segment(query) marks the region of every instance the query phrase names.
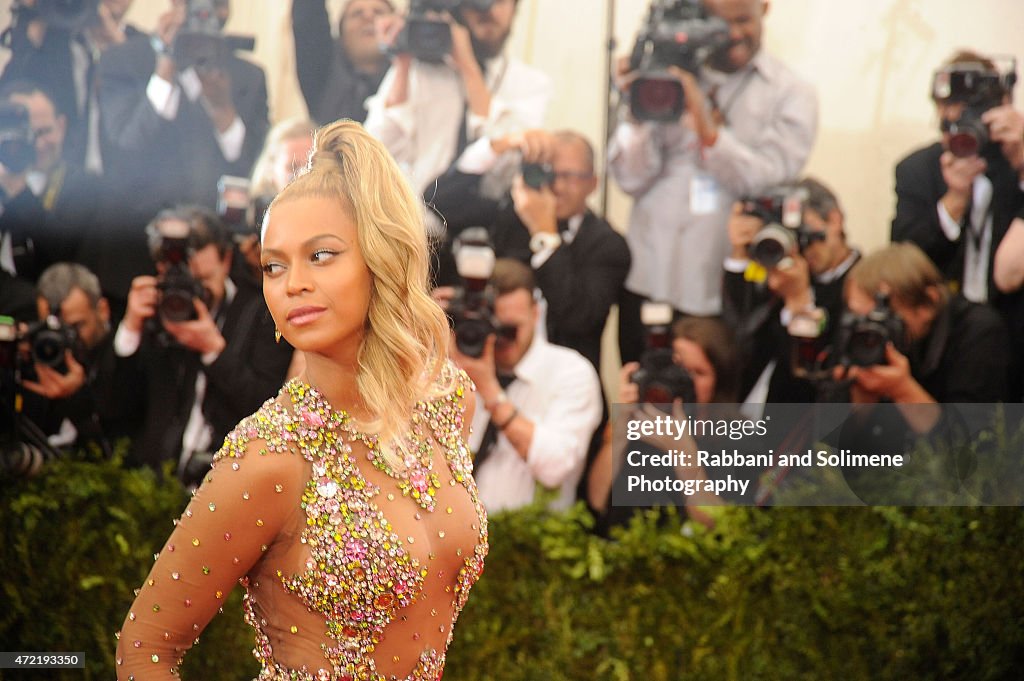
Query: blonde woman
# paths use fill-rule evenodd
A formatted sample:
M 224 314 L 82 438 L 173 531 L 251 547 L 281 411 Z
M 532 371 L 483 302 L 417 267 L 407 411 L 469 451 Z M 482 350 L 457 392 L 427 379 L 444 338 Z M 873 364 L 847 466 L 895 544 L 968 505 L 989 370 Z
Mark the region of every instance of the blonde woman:
M 254 653 L 263 667 L 259 679 L 435 680 L 441 675 L 454 624 L 482 567 L 487 548 L 487 519 L 476 492 L 466 440 L 472 416 L 471 382 L 446 359 L 448 328 L 443 313 L 427 293 L 427 245 L 418 202 L 385 149 L 354 122 L 340 121 L 318 131 L 308 168 L 272 202 L 263 230 L 264 295 L 280 334 L 307 357 L 304 372 L 229 435 L 210 472 L 159 555 L 124 624 L 117 651 L 118 679 L 174 679 L 182 656 L 239 581 L 246 588 L 245 615 L 257 632 Z

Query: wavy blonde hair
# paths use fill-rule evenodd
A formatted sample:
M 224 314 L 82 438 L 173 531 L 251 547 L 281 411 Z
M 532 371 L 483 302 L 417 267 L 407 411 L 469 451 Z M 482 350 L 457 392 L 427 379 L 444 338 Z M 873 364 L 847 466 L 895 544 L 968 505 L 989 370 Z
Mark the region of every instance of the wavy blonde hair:
M 272 202 L 270 212 L 277 203 L 307 197 L 337 199 L 356 223 L 359 247 L 372 277 L 371 292 L 363 339 L 359 348 L 357 384 L 366 406 L 376 418 L 359 426 L 378 435 L 382 443 L 394 442 L 407 431 L 409 418 L 418 401 L 446 395 L 454 388 L 450 372 L 445 372 L 449 328 L 445 314 L 429 294 L 429 250 L 420 201 L 385 147 L 354 121 L 340 120 L 317 130 L 307 167 Z M 384 453 L 393 467 L 400 462 L 399 453 L 385 446 Z

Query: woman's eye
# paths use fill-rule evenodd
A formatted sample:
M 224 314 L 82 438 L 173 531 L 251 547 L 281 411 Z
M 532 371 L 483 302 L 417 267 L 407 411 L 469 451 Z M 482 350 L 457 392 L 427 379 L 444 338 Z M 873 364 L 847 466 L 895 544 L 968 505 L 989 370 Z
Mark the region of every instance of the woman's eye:
M 280 271 L 281 267 L 280 263 L 272 262 L 268 262 L 261 265 L 262 272 L 266 275 L 272 275 Z
M 329 249 L 319 249 L 311 254 L 311 260 L 315 263 L 322 263 L 327 261 L 337 254 L 337 252 Z

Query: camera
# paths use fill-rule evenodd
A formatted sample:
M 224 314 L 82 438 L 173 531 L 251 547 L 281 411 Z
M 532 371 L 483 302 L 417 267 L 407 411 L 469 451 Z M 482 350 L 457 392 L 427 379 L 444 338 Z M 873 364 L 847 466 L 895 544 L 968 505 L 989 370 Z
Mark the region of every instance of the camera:
M 525 185 L 535 190 L 539 190 L 553 185 L 555 180 L 555 174 L 551 164 L 531 163 L 523 163 L 521 167 L 521 174 Z
M 666 72 L 669 67 L 674 66 L 695 74 L 710 54 L 731 44 L 728 24 L 722 19 L 712 16 L 704 9 L 701 0 L 653 0 L 645 23 L 638 35 L 630 59 L 630 70 L 639 72 L 637 77 L 630 86 L 629 99 L 631 113 L 638 121 L 676 121 L 685 112 L 685 98 L 682 86 L 676 78 Z
M 169 218 L 157 222 L 155 233 L 151 233 L 151 250 L 155 255 L 156 264 L 162 265 L 162 272 L 158 282 L 160 297 L 157 307 L 157 312 L 162 321 L 175 322 L 189 321 L 197 318 L 194 299 L 199 298 L 209 304 L 209 295 L 203 286 L 192 276 L 188 262 L 191 250 L 189 243 L 190 227 L 185 220 Z
M 22 0 L 15 0 L 11 10 L 17 24 L 38 19 L 44 21 L 47 25 L 71 31 L 83 28 L 98 17 L 97 11 L 101 0 L 37 0 L 33 5 L 28 5 Z
M 59 370 L 64 369 L 65 353 L 69 350 L 75 352 L 80 351 L 80 340 L 78 334 L 74 328 L 62 322 L 58 316 L 50 315 L 45 319 L 29 325 L 24 335 L 24 339 L 28 341 L 33 362 Z
M 488 336 L 496 333 L 501 343 L 515 338 L 515 327 L 504 327 L 497 321 L 494 311 L 494 292 L 488 284 L 495 265 L 495 255 L 487 230 L 481 226 L 465 229 L 455 240 L 453 250 L 457 270 L 463 281 L 462 286 L 457 287 L 448 305 L 447 313 L 453 329 L 458 351 L 467 356 L 477 358 L 482 356 Z
M 692 378 L 684 368 L 677 365 L 672 359 L 671 336 L 670 327 L 673 315 L 671 306 L 666 303 L 655 303 L 647 302 L 641 308 L 641 318 L 646 334 L 646 348 L 640 359 L 640 368 L 633 373 L 631 379 L 639 388 L 639 402 L 654 404 L 670 404 L 677 398 L 681 398 L 688 405 L 696 402 L 695 388 Z
M 24 364 L 17 345 L 25 340 L 13 318 L 0 315 L 0 478 L 25 477 L 37 474 L 46 462 L 58 457 L 59 453 L 50 445 L 41 429 L 22 412 L 24 401 L 20 386 Z
M 255 234 L 259 232 L 265 214 L 275 196 L 271 194 L 251 195 L 251 183 L 248 178 L 225 175 L 219 178 L 217 188 L 217 215 L 237 238 Z
M 1009 58 L 1010 64 L 1004 73 L 977 62 L 954 64 L 935 72 L 932 84 L 932 98 L 940 102 L 964 103 L 965 107 L 957 121 L 942 120 L 941 131 L 949 134 L 949 149 L 956 157 L 970 157 L 980 153 L 991 143 L 989 132 L 981 117 L 985 112 L 1002 104 L 1006 96 L 1011 93 L 1017 79 L 1015 58 Z
M 750 258 L 766 269 L 777 267 L 787 256 L 797 250 L 801 251 L 816 241 L 824 240 L 825 236 L 823 232 L 811 230 L 805 225 L 803 216 L 808 200 L 808 192 L 804 187 L 782 186 L 768 190 L 764 195 L 740 198 L 743 213 L 761 219 L 765 224 L 755 235 L 748 248 Z
M 222 21 L 217 12 L 218 0 L 187 0 L 186 21 L 175 38 L 172 53 L 176 65 L 182 70 L 192 67 L 200 70 L 222 68 L 228 56 L 236 50 L 251 51 L 255 48 L 255 38 L 251 36 L 232 36 L 224 35 Z
M 844 312 L 840 322 L 839 338 L 836 350 L 840 365 L 845 367 L 854 366 L 874 366 L 886 364 L 886 345 L 890 341 L 900 347 L 904 337 L 904 326 L 902 321 L 891 308 L 888 296 L 882 292 L 875 295 L 875 308 L 864 316 L 848 311 Z
M 20 104 L 6 103 L 0 105 L 0 162 L 8 172 L 18 174 L 25 172 L 35 162 L 36 156 L 34 137 L 26 107 Z
M 408 53 L 421 61 L 439 63 L 450 53 L 452 48 L 450 27 L 445 21 L 429 18 L 429 13 L 449 12 L 458 20 L 463 9 L 473 9 L 483 13 L 489 11 L 494 4 L 494 0 L 411 0 L 405 24 L 390 52 L 394 54 Z

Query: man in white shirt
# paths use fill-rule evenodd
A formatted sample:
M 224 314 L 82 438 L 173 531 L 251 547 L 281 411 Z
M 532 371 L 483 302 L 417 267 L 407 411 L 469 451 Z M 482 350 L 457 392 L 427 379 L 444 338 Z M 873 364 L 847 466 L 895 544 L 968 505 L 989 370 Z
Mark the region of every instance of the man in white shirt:
M 516 12 L 517 0 L 495 0 L 487 11 L 466 7 L 457 12 L 459 21 L 446 16 L 451 26 L 452 50 L 443 63 L 430 63 L 413 58 L 411 54 L 398 54 L 375 96 L 368 100 L 367 130 L 383 142 L 411 179 L 414 188 L 421 193 L 450 168 L 466 174 L 481 175 L 492 168 L 501 154 L 513 145 L 511 137 L 525 129 L 542 126 L 551 93 L 551 82 L 546 74 L 508 56 L 504 49 Z M 392 45 L 405 21 L 396 17 L 385 25 L 381 39 Z
M 495 291 L 495 316 L 499 326 L 498 333 L 490 337 L 480 358 L 470 357 L 453 348 L 454 361 L 468 373 L 477 386 L 477 403 L 470 445 L 475 454 L 475 476 L 484 505 L 491 512 L 522 507 L 533 501 L 538 488 L 556 491 L 550 508 L 563 509 L 571 505 L 583 470 L 588 446 L 602 415 L 602 397 L 597 373 L 588 361 L 575 350 L 553 345 L 535 334 L 538 312 L 531 269 L 515 260 L 498 260 L 491 281 Z

